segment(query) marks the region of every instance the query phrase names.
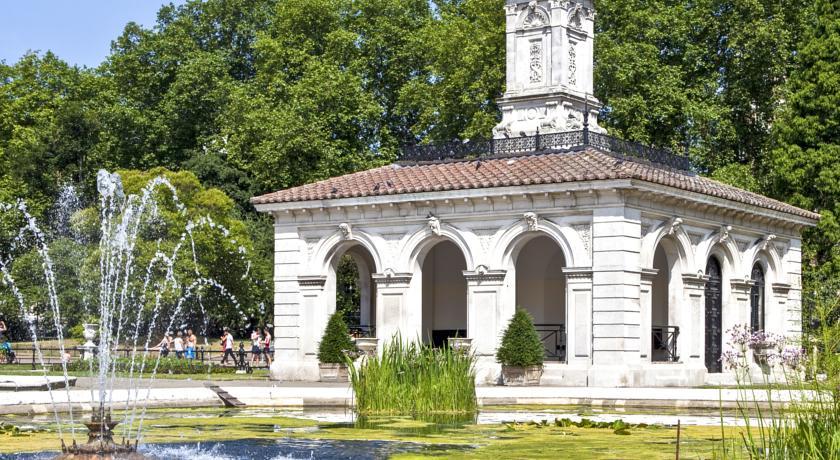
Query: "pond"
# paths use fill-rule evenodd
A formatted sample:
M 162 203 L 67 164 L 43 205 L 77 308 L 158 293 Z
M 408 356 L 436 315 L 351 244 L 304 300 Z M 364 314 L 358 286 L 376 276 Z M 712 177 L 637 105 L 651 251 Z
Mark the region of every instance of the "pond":
M 601 411 L 586 407 L 535 407 L 517 410 L 505 407 L 482 411 L 472 418 L 421 420 L 403 417 L 356 418 L 352 412 L 342 410 L 214 409 L 151 410 L 143 427 L 142 452 L 151 458 L 172 459 L 280 459 L 284 458 L 367 459 L 433 456 L 451 458 L 562 458 L 568 456 L 583 458 L 674 458 L 677 437 L 676 422 L 681 422 L 681 453 L 692 458 L 709 458 L 719 449 L 722 431 L 734 440 L 742 429 L 732 426 L 721 429 L 720 413 L 654 413 Z M 49 416 L 0 416 L 0 422 L 10 423 L 20 428 L 19 436 L 0 435 L 0 460 L 52 459 L 59 444 L 54 426 Z M 87 436 L 82 428 L 75 438 L 80 442 Z M 724 417 L 725 423 L 737 424 L 737 417 Z

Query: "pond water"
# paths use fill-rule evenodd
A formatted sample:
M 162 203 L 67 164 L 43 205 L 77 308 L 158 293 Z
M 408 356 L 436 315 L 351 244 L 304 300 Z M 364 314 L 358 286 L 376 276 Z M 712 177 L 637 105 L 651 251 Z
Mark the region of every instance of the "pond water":
M 555 419 L 569 419 L 577 423 L 585 418 L 594 422 L 614 422 L 620 420 L 627 424 L 660 427 L 659 431 L 675 430 L 676 424 L 719 433 L 719 425 L 743 426 L 744 421 L 733 414 L 723 416 L 715 411 L 675 411 L 668 413 L 625 412 L 613 409 L 604 410 L 588 407 L 506 408 L 486 409 L 471 417 L 416 420 L 409 417 L 389 417 L 361 418 L 351 411 L 341 409 L 307 410 L 282 410 L 267 408 L 229 409 L 189 409 L 173 411 L 149 411 L 144 429 L 150 443 L 141 444 L 141 451 L 151 459 L 223 460 L 230 459 L 346 459 L 372 459 L 387 458 L 399 453 L 443 455 L 448 452 L 481 448 L 489 438 L 506 435 L 493 432 L 512 423 L 525 424 L 545 421 L 552 425 Z M 43 448 L 54 449 L 58 443 L 52 421 L 48 415 L 0 417 L 0 421 L 14 424 L 23 431 L 35 432 L 40 437 L 37 443 L 24 450 Z M 20 454 L 0 454 L 0 460 L 50 459 L 56 455 L 55 451 Z M 4 450 L 0 437 L 0 453 Z M 335 439 L 309 439 L 305 438 L 339 438 Z
M 202 443 L 185 443 L 153 444 L 141 446 L 140 451 L 151 460 L 189 459 L 194 460 L 307 459 L 344 459 L 367 460 L 384 459 L 399 453 L 432 454 L 438 450 L 457 448 L 457 446 L 431 445 L 417 443 L 378 441 L 345 441 L 294 439 L 271 440 L 251 439 Z M 0 460 L 48 460 L 56 457 L 56 452 L 42 452 L 36 453 L 0 455 Z

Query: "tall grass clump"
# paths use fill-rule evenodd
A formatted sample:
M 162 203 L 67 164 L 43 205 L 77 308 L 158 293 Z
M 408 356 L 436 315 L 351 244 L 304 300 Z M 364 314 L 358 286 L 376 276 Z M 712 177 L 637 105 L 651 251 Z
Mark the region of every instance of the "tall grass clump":
M 386 415 L 449 415 L 472 414 L 476 409 L 474 356 L 470 353 L 460 352 L 448 347 L 436 348 L 411 342 L 405 344 L 398 335 L 385 344 L 381 353 L 364 359 L 358 368 L 350 366 L 350 379 L 355 395 L 357 412 L 363 416 Z
M 840 327 L 835 316 L 838 307 L 836 294 L 827 307 L 818 305 L 814 312 L 813 333 L 806 336 L 801 344 L 790 344 L 788 340 L 759 331 L 750 331 L 745 325 L 731 329 L 730 350 L 723 354 L 722 361 L 738 375 L 739 394 L 738 413 L 745 426 L 739 439 L 724 439 L 722 457 L 776 460 L 800 459 L 807 460 L 840 459 L 840 333 Z M 761 350 L 762 382 L 755 382 L 755 357 L 751 361 L 746 349 Z M 766 392 L 765 403 L 756 396 L 760 392 Z M 779 402 L 783 395 L 789 402 Z M 761 383 L 761 389 L 756 389 L 756 383 Z

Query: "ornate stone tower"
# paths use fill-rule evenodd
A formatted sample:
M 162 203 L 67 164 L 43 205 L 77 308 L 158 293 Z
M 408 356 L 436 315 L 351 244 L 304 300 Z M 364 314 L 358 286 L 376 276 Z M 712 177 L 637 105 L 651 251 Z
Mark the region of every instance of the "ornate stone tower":
M 583 128 L 583 112 L 589 108 L 589 129 L 598 132 L 604 131 L 597 125 L 597 113 L 601 106 L 593 96 L 594 0 L 506 0 L 506 76 L 507 90 L 499 102 L 503 115 L 502 121 L 494 130 L 494 137 L 501 138 L 579 130 Z

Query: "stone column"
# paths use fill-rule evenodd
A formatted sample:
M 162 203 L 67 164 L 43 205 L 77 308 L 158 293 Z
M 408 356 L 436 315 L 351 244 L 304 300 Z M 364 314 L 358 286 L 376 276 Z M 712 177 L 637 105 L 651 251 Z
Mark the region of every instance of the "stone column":
M 641 330 L 640 294 L 641 274 L 640 258 L 641 242 L 640 211 L 620 206 L 595 209 L 593 215 L 592 316 L 592 367 L 589 373 L 589 385 L 615 387 L 636 386 L 640 371 L 640 342 Z
M 379 351 L 383 345 L 390 342 L 395 335 L 399 334 L 405 342 L 418 339 L 420 332 L 420 322 L 412 317 L 423 313 L 409 311 L 409 296 L 411 284 L 412 274 L 408 273 L 384 273 L 372 275 L 373 280 L 376 285 L 376 336 L 379 340 Z
M 652 342 L 652 286 L 654 277 L 658 274 L 659 269 L 642 269 L 640 291 L 641 317 L 641 351 L 640 356 L 643 361 L 652 361 L 653 357 Z
M 680 349 L 681 361 L 686 362 L 689 367 L 700 371 L 698 384 L 702 384 L 705 373 L 705 365 L 703 354 L 705 343 L 705 286 L 709 279 L 708 275 L 699 274 L 683 274 L 683 285 L 685 304 L 680 306 L 683 310 L 688 320 L 683 322 L 684 327 L 681 331 L 678 341 L 678 351 Z
M 484 267 L 480 267 L 476 270 L 463 272 L 467 282 L 467 337 L 472 340 L 472 349 L 477 359 L 476 368 L 477 373 L 476 380 L 481 383 L 496 383 L 500 375 L 501 367 L 496 361 L 495 356 L 503 331 L 513 314 L 513 308 L 507 308 L 503 301 L 504 282 L 506 274 L 506 270 L 488 270 Z

